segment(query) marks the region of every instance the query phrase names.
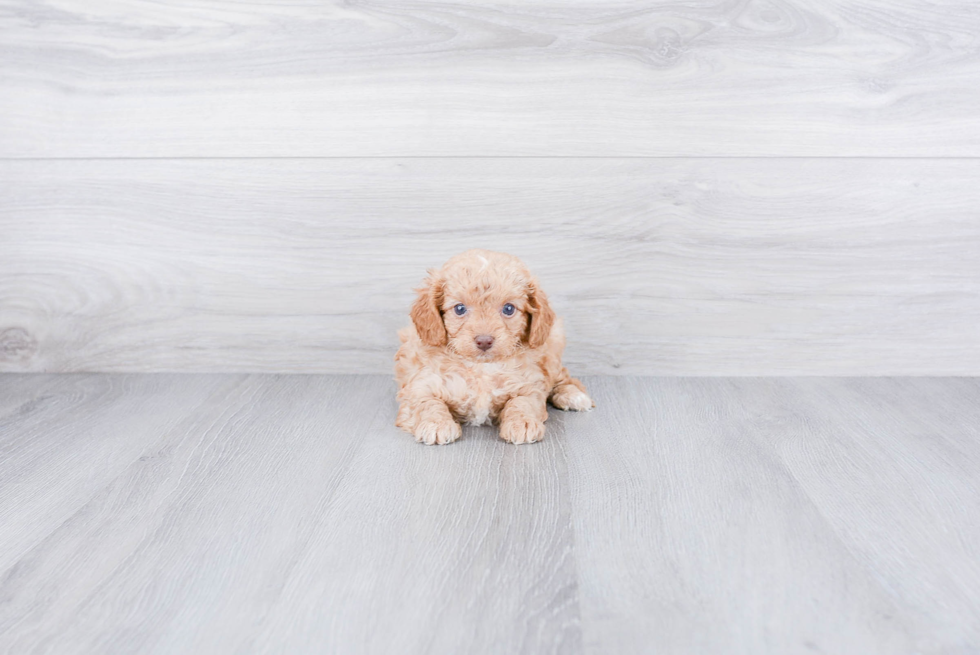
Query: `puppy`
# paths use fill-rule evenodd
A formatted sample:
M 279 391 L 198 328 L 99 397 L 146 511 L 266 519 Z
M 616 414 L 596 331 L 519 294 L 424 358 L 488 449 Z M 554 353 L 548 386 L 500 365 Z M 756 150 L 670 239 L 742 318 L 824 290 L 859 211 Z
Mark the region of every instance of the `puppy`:
M 401 345 L 395 357 L 399 407 L 395 425 L 413 434 L 416 440 L 430 445 L 451 443 L 461 436 L 460 421 L 475 425 L 498 422 L 501 439 L 518 445 L 542 440 L 548 400 L 558 409 L 582 411 L 595 407 L 582 383 L 570 375 L 561 362 L 565 339 L 560 319 L 556 317 L 537 281 L 515 256 L 484 250 L 471 250 L 451 258 L 439 271 L 430 271 L 411 310 L 412 325 L 399 330 Z

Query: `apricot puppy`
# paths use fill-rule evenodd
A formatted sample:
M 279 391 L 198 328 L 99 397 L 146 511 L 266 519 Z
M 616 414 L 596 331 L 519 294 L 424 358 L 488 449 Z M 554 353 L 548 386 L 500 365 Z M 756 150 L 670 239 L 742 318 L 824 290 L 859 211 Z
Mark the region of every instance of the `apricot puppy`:
M 399 331 L 401 345 L 395 357 L 399 407 L 396 425 L 413 434 L 416 440 L 430 445 L 451 443 L 461 436 L 460 421 L 475 425 L 498 422 L 501 439 L 516 444 L 531 443 L 543 439 L 547 400 L 559 409 L 582 411 L 595 407 L 583 384 L 569 374 L 560 361 L 566 341 L 560 320 L 556 317 L 538 283 L 519 259 L 510 255 L 484 250 L 471 250 L 451 258 L 441 269 L 429 273 L 411 310 L 412 324 Z

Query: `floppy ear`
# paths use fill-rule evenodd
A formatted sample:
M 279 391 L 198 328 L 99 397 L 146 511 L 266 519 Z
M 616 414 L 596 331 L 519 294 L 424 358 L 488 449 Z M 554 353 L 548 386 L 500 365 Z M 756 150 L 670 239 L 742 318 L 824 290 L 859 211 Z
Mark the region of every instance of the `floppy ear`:
M 423 343 L 430 346 L 444 346 L 447 342 L 447 335 L 440 308 L 443 293 L 442 288 L 442 282 L 430 273 L 423 286 L 417 290 L 418 296 L 410 312 L 410 316 Z
M 555 315 L 549 304 L 546 294 L 537 287 L 536 283 L 532 282 L 529 286 L 527 305 L 527 310 L 530 315 L 530 322 L 527 335 L 527 343 L 532 348 L 537 348 L 543 345 L 548 337 L 555 319 Z

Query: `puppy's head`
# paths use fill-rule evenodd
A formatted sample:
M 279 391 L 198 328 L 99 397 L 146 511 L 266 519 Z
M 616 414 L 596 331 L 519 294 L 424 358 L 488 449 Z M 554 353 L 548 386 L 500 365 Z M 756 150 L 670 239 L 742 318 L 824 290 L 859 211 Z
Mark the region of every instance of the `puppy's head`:
M 430 272 L 411 311 L 411 318 L 422 341 L 431 346 L 443 346 L 460 355 L 478 361 L 492 361 L 507 358 L 524 348 L 538 348 L 546 341 L 555 318 L 545 295 L 520 260 L 510 255 L 483 250 L 470 250 L 450 259 L 440 270 Z

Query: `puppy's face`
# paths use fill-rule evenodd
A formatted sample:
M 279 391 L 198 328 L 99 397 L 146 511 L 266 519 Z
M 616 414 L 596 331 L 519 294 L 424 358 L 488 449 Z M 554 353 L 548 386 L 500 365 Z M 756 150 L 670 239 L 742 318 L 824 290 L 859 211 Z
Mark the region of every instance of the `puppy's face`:
M 540 347 L 547 338 L 554 320 L 554 315 L 543 292 L 538 289 L 536 282 L 517 257 L 475 249 L 454 257 L 442 269 L 431 274 L 413 307 L 412 317 L 422 341 L 432 346 L 443 346 L 466 358 L 477 361 L 491 361 L 508 358 L 522 349 Z
M 444 288 L 444 298 L 441 309 L 447 336 L 447 348 L 470 359 L 490 361 L 496 359 L 509 357 L 522 347 L 529 320 L 526 310 L 527 298 L 523 289 L 513 286 L 495 289 L 448 284 Z

